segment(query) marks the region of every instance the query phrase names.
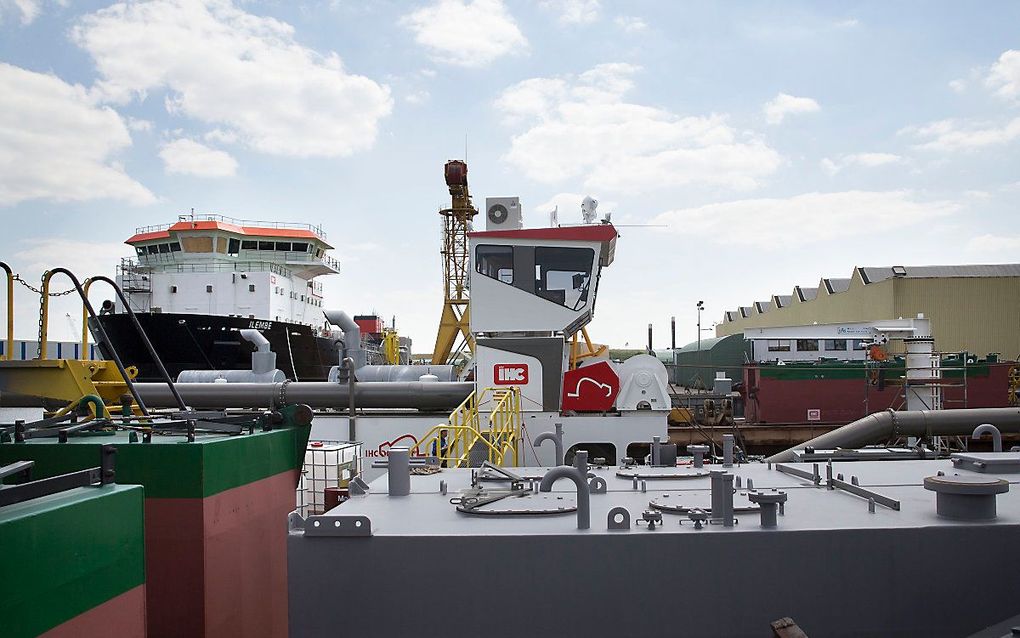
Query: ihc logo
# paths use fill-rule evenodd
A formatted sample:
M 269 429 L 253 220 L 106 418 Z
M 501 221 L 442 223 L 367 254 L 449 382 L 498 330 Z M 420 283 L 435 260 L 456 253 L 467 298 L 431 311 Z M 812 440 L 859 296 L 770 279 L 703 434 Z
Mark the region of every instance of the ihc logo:
M 494 364 L 493 381 L 495 385 L 524 385 L 528 384 L 528 364 Z

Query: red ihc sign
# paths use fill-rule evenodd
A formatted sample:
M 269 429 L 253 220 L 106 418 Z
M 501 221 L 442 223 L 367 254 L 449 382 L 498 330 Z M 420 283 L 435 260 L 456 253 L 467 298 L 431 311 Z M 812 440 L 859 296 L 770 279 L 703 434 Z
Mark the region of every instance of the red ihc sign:
M 807 421 L 821 421 L 821 409 L 807 409 Z
M 592 412 L 604 412 L 612 409 L 620 387 L 619 378 L 612 366 L 606 360 L 565 372 L 561 408 L 565 411 Z
M 528 364 L 518 363 L 520 364 L 495 364 L 493 374 L 493 383 L 496 385 L 524 385 L 528 384 Z

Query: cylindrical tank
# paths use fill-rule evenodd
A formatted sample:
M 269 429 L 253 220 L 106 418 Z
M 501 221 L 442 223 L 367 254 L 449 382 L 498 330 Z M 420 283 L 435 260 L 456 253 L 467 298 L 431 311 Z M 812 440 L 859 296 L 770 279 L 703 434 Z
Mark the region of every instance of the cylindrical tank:
M 904 338 L 906 354 L 905 360 L 906 370 L 906 394 L 907 410 L 936 410 L 942 408 L 941 393 L 939 383 L 941 376 L 940 361 L 938 355 L 934 353 L 934 338 L 927 336 Z
M 367 365 L 355 370 L 357 382 L 403 382 L 418 381 L 422 376 L 429 375 L 437 377 L 436 380 L 445 382 L 456 381 L 456 375 L 454 367 L 449 365 Z M 331 382 L 339 382 L 342 372 L 346 378 L 346 371 L 335 365 L 330 371 L 327 379 Z
M 251 370 L 185 370 L 178 375 L 177 383 L 214 383 L 218 382 L 237 383 L 279 383 L 286 380 L 286 375 L 279 368 L 263 372 L 255 372 Z

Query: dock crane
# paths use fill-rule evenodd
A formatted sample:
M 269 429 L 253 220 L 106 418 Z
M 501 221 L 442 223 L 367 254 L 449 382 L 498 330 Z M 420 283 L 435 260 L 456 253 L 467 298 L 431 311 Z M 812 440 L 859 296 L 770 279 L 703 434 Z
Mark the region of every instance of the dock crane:
M 443 244 L 441 252 L 443 258 L 444 302 L 437 338 L 431 364 L 438 365 L 450 363 L 462 354 L 469 356 L 474 347 L 469 325 L 469 306 L 468 273 L 469 261 L 467 234 L 470 230 L 472 221 L 478 212 L 472 203 L 468 187 L 466 162 L 452 159 L 445 164 L 444 175 L 451 197 L 451 207 L 438 211 L 443 219 Z

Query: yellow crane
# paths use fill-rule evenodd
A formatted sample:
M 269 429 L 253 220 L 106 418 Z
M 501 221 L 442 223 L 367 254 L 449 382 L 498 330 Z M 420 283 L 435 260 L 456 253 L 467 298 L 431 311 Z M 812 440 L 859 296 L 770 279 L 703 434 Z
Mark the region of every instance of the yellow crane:
M 438 365 L 450 363 L 461 354 L 469 355 L 474 345 L 469 326 L 469 296 L 468 283 L 469 271 L 468 234 L 472 220 L 478 212 L 471 202 L 467 179 L 467 164 L 459 159 L 446 162 L 444 173 L 451 197 L 451 207 L 438 211 L 443 219 L 443 245 L 441 253 L 443 258 L 444 302 L 437 338 L 431 364 Z

